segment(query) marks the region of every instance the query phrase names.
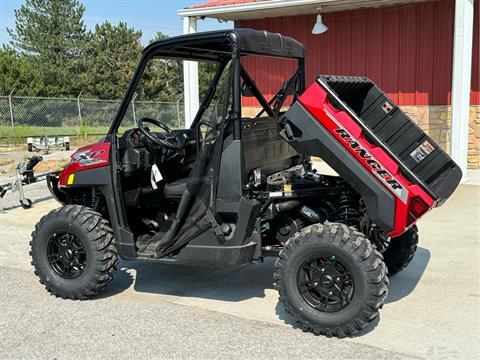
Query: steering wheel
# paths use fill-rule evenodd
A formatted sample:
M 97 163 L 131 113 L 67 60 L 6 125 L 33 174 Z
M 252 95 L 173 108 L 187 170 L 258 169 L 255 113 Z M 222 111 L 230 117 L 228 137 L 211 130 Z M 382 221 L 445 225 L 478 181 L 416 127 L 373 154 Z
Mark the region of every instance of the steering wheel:
M 158 120 L 146 117 L 142 117 L 137 122 L 137 127 L 142 133 L 146 137 L 151 141 L 156 144 L 164 148 L 177 150 L 181 147 L 179 143 L 178 139 L 171 129 L 166 125 L 159 121 Z M 148 128 L 144 126 L 144 123 L 149 123 L 157 126 L 165 131 L 165 133 L 161 133 L 159 134 L 151 132 Z

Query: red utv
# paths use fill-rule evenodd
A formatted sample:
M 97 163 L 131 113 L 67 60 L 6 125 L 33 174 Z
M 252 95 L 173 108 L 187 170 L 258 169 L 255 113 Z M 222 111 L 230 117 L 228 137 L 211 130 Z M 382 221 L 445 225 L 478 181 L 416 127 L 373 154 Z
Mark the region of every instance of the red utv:
M 102 142 L 82 148 L 73 154 L 71 162 L 58 174 L 50 177 L 49 186 L 54 196 L 63 206 L 43 217 L 32 234 L 31 251 L 35 272 L 48 291 L 63 298 L 84 299 L 99 293 L 111 280 L 119 257 L 198 266 L 230 267 L 260 261 L 267 256 L 277 256 L 273 282 L 286 309 L 304 329 L 319 334 L 339 337 L 356 333 L 375 318 L 387 295 L 388 276 L 403 269 L 414 256 L 418 240 L 416 222 L 429 210 L 443 203 L 452 193 L 461 179 L 461 170 L 441 149 L 368 79 L 356 77 L 319 76 L 309 87 L 305 87 L 304 46 L 294 39 L 277 34 L 247 29 L 234 29 L 181 36 L 151 43 L 145 51 L 107 136 Z M 155 60 L 175 59 L 209 62 L 216 69 L 191 128 L 170 129 L 170 119 L 139 118 L 134 127 L 129 127 L 127 110 L 149 63 Z M 295 70 L 272 99 L 267 100 L 243 65 L 242 57 L 263 56 L 290 59 L 295 65 Z M 255 98 L 262 110 L 254 117 L 242 117 L 242 97 Z M 340 175 L 328 176 L 317 173 L 312 166 L 310 156 L 320 157 Z

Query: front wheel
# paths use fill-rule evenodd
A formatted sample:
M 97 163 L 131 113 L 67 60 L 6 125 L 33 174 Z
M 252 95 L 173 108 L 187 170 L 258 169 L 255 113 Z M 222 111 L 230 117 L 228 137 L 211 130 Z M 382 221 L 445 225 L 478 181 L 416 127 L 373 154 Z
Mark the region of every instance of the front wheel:
M 32 264 L 39 279 L 49 292 L 59 297 L 71 299 L 86 299 L 99 293 L 111 280 L 116 267 L 118 258 L 113 238 L 113 232 L 108 222 L 98 213 L 86 207 L 75 205 L 68 205 L 52 211 L 43 217 L 36 226 L 30 243 L 31 249 Z
M 287 312 L 292 315 L 301 328 L 319 335 L 342 337 L 356 333 L 375 319 L 386 298 L 388 281 L 386 267 L 381 254 L 375 250 L 369 240 L 362 234 L 342 224 L 329 223 L 322 225 L 316 224 L 304 228 L 289 239 L 276 262 L 274 277 L 275 287 L 279 293 L 279 299 L 284 305 Z

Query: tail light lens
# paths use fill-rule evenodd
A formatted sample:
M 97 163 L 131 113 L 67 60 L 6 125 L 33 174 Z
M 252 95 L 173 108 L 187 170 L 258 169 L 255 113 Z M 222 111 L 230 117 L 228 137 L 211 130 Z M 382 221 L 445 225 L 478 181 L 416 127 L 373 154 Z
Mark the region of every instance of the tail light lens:
M 419 218 L 429 210 L 429 206 L 419 197 L 414 197 L 411 201 L 409 208 L 407 223 L 407 227 L 411 225 Z

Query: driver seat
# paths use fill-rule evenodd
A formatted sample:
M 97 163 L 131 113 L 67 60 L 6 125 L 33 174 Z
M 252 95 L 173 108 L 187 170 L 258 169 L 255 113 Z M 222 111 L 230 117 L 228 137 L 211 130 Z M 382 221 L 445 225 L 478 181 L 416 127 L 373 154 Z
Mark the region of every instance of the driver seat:
M 188 179 L 189 178 L 182 178 L 177 180 L 176 180 L 165 185 L 163 190 L 163 194 L 165 198 L 170 199 L 176 199 L 180 200 L 185 189 L 187 185 Z
M 184 191 L 189 183 L 196 184 L 204 179 L 200 178 L 181 178 L 169 183 L 165 185 L 163 190 L 163 194 L 166 199 L 179 200 L 181 199 Z

